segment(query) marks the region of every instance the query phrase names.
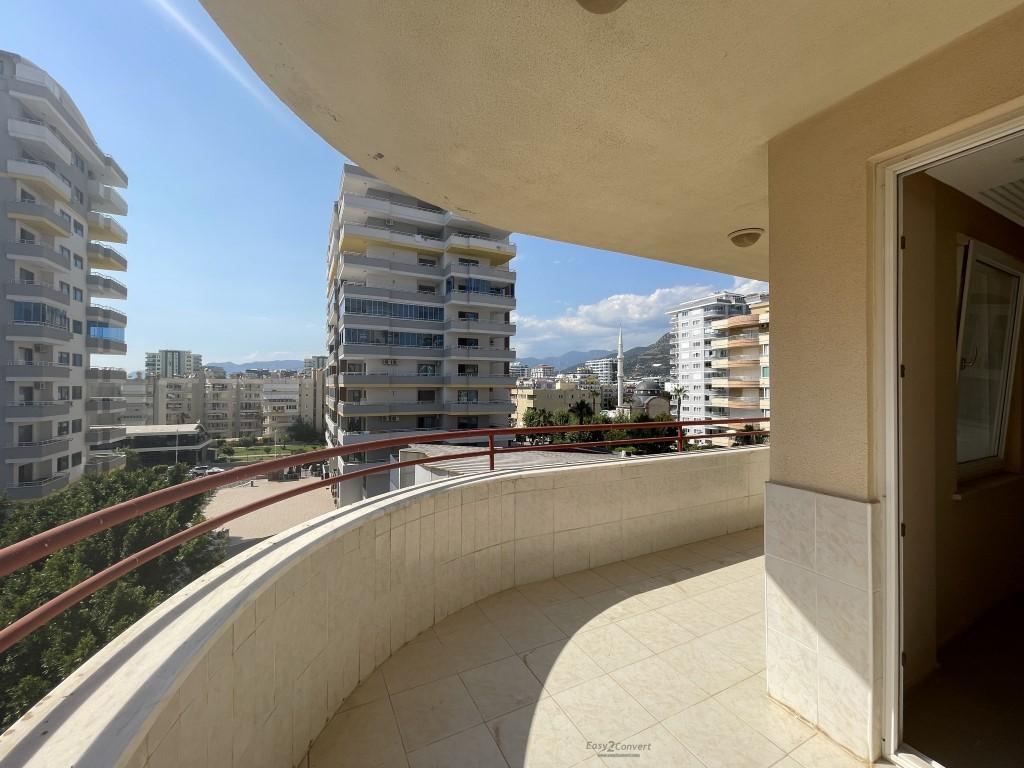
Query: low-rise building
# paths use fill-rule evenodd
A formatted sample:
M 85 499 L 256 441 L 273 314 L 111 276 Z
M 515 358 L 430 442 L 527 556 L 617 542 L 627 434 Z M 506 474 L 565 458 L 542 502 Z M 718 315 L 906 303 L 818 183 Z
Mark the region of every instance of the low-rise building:
M 550 379 L 555 377 L 556 373 L 556 369 L 553 365 L 547 364 L 539 364 L 530 368 L 530 376 L 536 379 Z
M 166 424 L 131 426 L 126 428 L 128 446 L 136 454 L 141 465 L 150 466 L 182 463 L 192 465 L 202 464 L 212 461 L 214 457 L 213 439 L 201 424 Z
M 580 401 L 587 403 L 595 414 L 601 410 L 601 394 L 592 390 L 583 390 L 568 382 L 560 382 L 557 386 L 550 388 L 513 388 L 511 392 L 514 409 L 513 417 L 517 426 L 525 426 L 524 419 L 526 412 L 531 408 L 539 411 L 543 410 L 553 413 L 560 410 L 567 410 Z

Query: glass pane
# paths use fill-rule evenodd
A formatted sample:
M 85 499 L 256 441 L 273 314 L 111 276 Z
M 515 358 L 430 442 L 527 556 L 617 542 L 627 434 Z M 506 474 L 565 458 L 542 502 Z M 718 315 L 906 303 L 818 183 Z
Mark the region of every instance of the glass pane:
M 960 463 L 999 456 L 1002 437 L 1004 406 L 1011 380 L 1012 369 L 1010 354 L 1018 309 L 1016 305 L 1019 277 L 977 259 L 972 264 L 962 321 L 957 424 L 957 458 Z

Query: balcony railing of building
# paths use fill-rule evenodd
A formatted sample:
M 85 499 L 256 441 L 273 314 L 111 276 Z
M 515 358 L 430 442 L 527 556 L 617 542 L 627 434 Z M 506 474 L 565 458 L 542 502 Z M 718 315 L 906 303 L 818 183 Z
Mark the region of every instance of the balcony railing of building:
M 486 447 L 442 455 L 404 460 L 345 474 L 332 476 L 259 499 L 232 510 L 209 517 L 202 522 L 150 546 L 98 572 L 0 630 L 0 653 L 7 649 L 72 606 L 141 565 L 193 539 L 222 527 L 225 523 L 275 503 L 318 489 L 378 472 L 461 458 L 487 457 L 490 470 L 494 470 L 496 457 L 504 453 L 544 450 L 570 450 L 610 448 L 646 444 L 668 444 L 681 454 L 690 441 L 702 439 L 686 433 L 687 427 L 715 425 L 750 425 L 749 419 L 721 419 L 717 420 L 598 424 L 519 428 L 472 429 L 443 432 L 424 430 L 415 443 L 430 443 L 470 439 L 486 439 Z M 406 447 L 410 441 L 400 437 L 329 448 L 265 461 L 187 482 L 87 514 L 49 530 L 0 549 L 0 576 L 5 576 L 74 543 L 172 503 L 225 486 L 276 471 L 372 450 Z M 610 432 L 639 432 L 643 434 L 620 439 L 588 440 L 581 442 L 501 445 L 497 438 Z M 762 426 L 768 419 L 758 419 L 758 430 L 734 430 L 731 434 L 744 444 L 766 438 L 770 431 Z M 56 476 L 32 483 L 51 483 Z

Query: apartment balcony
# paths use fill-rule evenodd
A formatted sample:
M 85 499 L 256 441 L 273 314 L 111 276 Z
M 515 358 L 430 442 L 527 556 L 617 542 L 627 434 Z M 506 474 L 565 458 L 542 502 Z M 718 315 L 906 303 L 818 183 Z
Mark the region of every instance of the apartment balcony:
M 349 297 L 379 299 L 398 302 L 410 302 L 422 304 L 438 303 L 442 298 L 441 294 L 437 293 L 398 290 L 369 286 L 357 281 L 345 281 L 340 285 L 342 298 Z
M 7 380 L 22 381 L 26 380 L 37 381 L 61 381 L 69 379 L 71 370 L 69 366 L 61 365 L 51 361 L 8 361 L 4 367 L 4 375 Z
M 126 188 L 128 184 L 128 180 L 127 176 L 116 160 L 111 155 L 103 155 L 103 165 L 99 180 L 112 187 Z
M 95 180 L 90 180 L 88 187 L 90 209 L 97 212 L 125 216 L 128 212 L 128 207 L 126 202 L 119 192 L 113 187 L 101 183 Z
M 4 450 L 4 457 L 8 462 L 17 461 L 22 462 L 46 459 L 61 453 L 66 453 L 69 447 L 70 441 L 68 437 L 59 437 L 46 440 L 22 443 L 7 446 Z
M 370 257 L 363 253 L 345 251 L 341 255 L 341 275 L 346 276 L 346 267 L 351 272 L 357 270 L 414 277 L 427 277 L 440 280 L 442 274 L 439 266 L 430 266 Z
M 91 298 L 102 298 L 120 300 L 128 299 L 128 289 L 124 284 L 114 278 L 91 272 L 87 276 L 87 284 Z
M 37 264 L 44 268 L 66 273 L 70 270 L 70 257 L 62 254 L 50 246 L 41 243 L 29 241 L 17 241 L 5 243 L 5 252 L 8 259 L 18 258 L 17 259 Z
M 6 337 L 9 341 L 20 341 L 54 343 L 71 341 L 72 333 L 67 326 L 35 321 L 11 320 L 7 328 Z
M 758 336 L 758 340 L 760 344 L 765 345 L 770 344 L 770 332 L 761 332 Z
M 23 201 L 8 201 L 5 206 L 8 218 L 25 222 L 34 228 L 49 236 L 60 237 L 70 237 L 72 232 L 71 222 L 65 219 L 51 206 L 37 202 Z
M 106 381 L 100 380 L 91 380 L 87 379 L 86 386 L 86 392 L 88 397 L 110 398 L 111 397 L 123 397 L 123 381 L 113 380 Z
M 377 402 L 361 402 L 357 403 L 338 401 L 334 410 L 341 417 L 369 415 L 377 415 L 381 416 L 400 415 L 441 414 L 445 408 L 439 401 Z
M 355 212 L 369 213 L 372 217 L 405 221 L 410 223 L 427 225 L 433 227 L 443 227 L 446 222 L 445 210 L 422 204 L 405 203 L 387 199 L 383 199 L 346 192 L 344 196 L 344 208 L 341 215 L 347 213 L 359 215 Z
M 762 322 L 757 315 L 751 314 L 745 314 L 741 315 L 736 315 L 724 320 L 714 321 L 711 328 L 717 331 L 722 330 L 757 327 Z
M 439 238 L 415 233 L 404 232 L 388 227 L 350 222 L 344 222 L 342 232 L 342 250 L 365 251 L 368 244 L 373 242 L 415 249 L 419 251 L 442 253 L 445 247 L 445 242 Z
M 88 422 L 89 428 L 111 428 L 120 426 L 127 410 L 127 403 L 124 409 L 108 411 L 96 410 L 89 412 Z M 152 404 L 147 402 L 147 408 L 151 408 Z M 133 404 L 138 407 L 139 403 Z M 168 408 L 169 412 L 173 409 Z
M 512 310 L 516 305 L 515 297 L 498 293 L 476 291 L 454 290 L 443 296 L 445 304 L 453 304 L 471 306 L 486 306 Z
M 85 373 L 87 382 L 98 381 L 118 381 L 123 382 L 127 380 L 127 375 L 125 370 L 121 368 L 111 367 L 91 367 L 86 369 Z
M 442 359 L 444 355 L 443 347 L 395 346 L 372 344 L 361 344 L 345 343 L 338 346 L 337 355 L 343 359 L 359 359 L 372 357 L 395 358 L 408 358 L 432 360 L 437 359 Z
M 761 385 L 759 376 L 731 376 L 727 378 L 712 378 L 713 387 L 742 388 L 755 388 Z
M 759 408 L 763 410 L 770 410 L 770 398 L 759 398 Z
M 445 401 L 444 406 L 444 412 L 454 414 L 508 414 L 515 411 L 515 404 L 509 400 L 482 401 Z
M 70 476 L 66 473 L 58 473 L 42 479 L 22 482 L 7 487 L 4 492 L 8 501 L 26 501 L 40 498 L 52 492 L 67 487 Z
M 8 132 L 11 137 L 31 147 L 34 155 L 41 155 L 54 162 L 59 161 L 69 165 L 73 160 L 70 150 L 65 146 L 53 130 L 42 121 L 24 117 L 9 117 L 8 122 Z
M 514 282 L 517 276 L 515 271 L 504 269 L 499 269 L 483 265 L 473 265 L 461 264 L 455 261 L 444 266 L 444 277 L 461 277 Z
M 510 361 L 515 359 L 515 350 L 495 347 L 459 346 L 444 347 L 445 358 L 475 360 L 506 360 Z
M 489 256 L 492 260 L 497 257 L 505 261 L 511 260 L 516 254 L 516 247 L 514 243 L 494 239 L 482 234 L 472 234 L 452 233 L 445 242 L 446 250 L 451 253 L 473 255 L 477 254 Z
M 105 474 L 115 470 L 124 468 L 126 464 L 126 457 L 123 453 L 109 452 L 90 452 L 84 467 L 84 473 L 87 475 Z
M 118 355 L 127 353 L 127 344 L 120 340 L 91 336 L 86 336 L 86 347 L 89 352 L 96 354 L 105 354 Z
M 66 202 L 70 201 L 72 192 L 70 184 L 63 180 L 48 164 L 41 161 L 21 158 L 7 159 L 6 167 L 8 176 L 18 179 L 34 187 L 41 187 L 46 189 L 47 193 L 58 197 Z
M 759 357 L 750 355 L 744 356 L 731 356 L 728 358 L 715 358 L 710 361 L 712 369 L 725 369 L 743 367 L 747 367 L 755 365 L 759 362 Z
M 86 319 L 111 323 L 116 326 L 125 327 L 127 323 L 127 317 L 125 313 L 116 309 L 102 305 L 97 305 L 91 304 L 86 307 Z
M 443 329 L 443 321 L 409 319 L 385 316 L 354 314 L 345 314 L 342 321 L 342 326 L 365 328 L 419 331 L 438 333 Z
M 442 385 L 442 375 L 367 373 L 339 373 L 338 378 L 339 386 L 354 388 L 379 386 L 396 387 L 414 387 L 425 388 L 438 387 Z
M 711 349 L 728 349 L 760 346 L 759 335 L 755 333 L 742 333 L 720 338 L 711 339 Z
M 51 738 L 38 741 L 32 728 L 14 729 L 14 748 L 31 743 L 39 764 L 76 763 L 99 742 L 105 764 L 190 764 L 195 753 L 211 764 L 257 764 L 256 754 L 282 756 L 268 765 L 349 765 L 451 765 L 574 766 L 603 755 L 598 742 L 644 743 L 648 766 L 771 765 L 835 749 L 820 734 L 766 696 L 762 487 L 767 475 L 768 448 L 752 448 L 463 477 L 354 504 L 243 552 L 159 605 L 34 709 L 33 721 L 45 720 Z M 499 513 L 495 524 L 476 524 L 489 499 Z M 136 716 L 125 726 L 123 712 L 134 705 Z
M 499 387 L 515 387 L 516 377 L 511 375 L 467 374 L 457 374 L 444 376 L 444 385 L 452 387 L 471 387 L 476 386 Z
M 127 403 L 125 398 L 120 396 L 107 397 L 99 396 L 98 397 L 90 396 L 86 401 L 85 405 L 86 411 L 92 412 L 113 413 L 118 413 L 124 411 L 127 407 Z
M 759 397 L 719 396 L 712 395 L 710 402 L 711 406 L 719 408 L 742 409 L 755 409 L 759 407 Z
M 121 441 L 126 438 L 126 430 L 124 427 L 112 426 L 96 426 L 90 423 L 90 427 L 86 433 L 85 440 L 87 445 L 91 446 L 96 445 L 105 445 Z
M 6 403 L 5 416 L 7 421 L 20 422 L 37 420 L 51 417 L 66 416 L 70 413 L 71 402 L 67 400 L 56 401 L 42 400 L 34 401 L 11 401 Z
M 516 325 L 512 323 L 498 322 L 483 320 L 471 320 L 452 319 L 444 321 L 444 330 L 449 331 L 459 331 L 475 333 L 484 333 L 498 335 L 514 335 L 516 331 Z
M 12 300 L 36 300 L 41 299 L 49 302 L 66 306 L 70 306 L 71 297 L 50 283 L 36 280 L 17 280 L 5 283 L 5 296 Z
M 127 232 L 121 224 L 110 216 L 90 211 L 87 217 L 89 228 L 89 237 L 93 240 L 118 243 L 122 244 L 127 243 Z

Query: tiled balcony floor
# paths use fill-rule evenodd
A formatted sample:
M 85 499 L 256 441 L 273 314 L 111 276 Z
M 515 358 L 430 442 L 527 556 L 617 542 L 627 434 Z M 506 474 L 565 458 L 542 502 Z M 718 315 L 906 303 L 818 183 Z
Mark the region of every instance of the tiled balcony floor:
M 765 695 L 762 529 L 755 529 L 504 591 L 450 616 L 402 648 L 350 695 L 309 752 L 309 768 L 345 766 L 477 766 L 481 768 L 599 766 L 710 768 L 853 768 L 862 764 Z M 641 751 L 619 749 L 602 753 L 599 744 L 611 741 L 647 746 Z

